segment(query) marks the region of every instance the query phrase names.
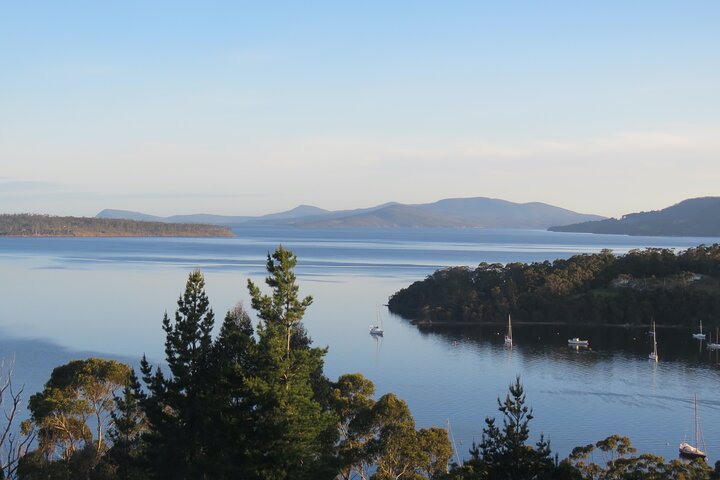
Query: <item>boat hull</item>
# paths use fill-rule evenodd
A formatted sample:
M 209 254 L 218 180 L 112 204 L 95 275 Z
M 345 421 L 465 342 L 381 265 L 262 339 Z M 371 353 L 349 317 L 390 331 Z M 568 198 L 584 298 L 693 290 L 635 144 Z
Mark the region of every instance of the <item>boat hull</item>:
M 680 456 L 690 459 L 703 458 L 703 459 L 707 457 L 707 453 L 703 452 L 697 448 L 690 445 L 686 443 L 681 443 L 679 447 L 679 452 Z

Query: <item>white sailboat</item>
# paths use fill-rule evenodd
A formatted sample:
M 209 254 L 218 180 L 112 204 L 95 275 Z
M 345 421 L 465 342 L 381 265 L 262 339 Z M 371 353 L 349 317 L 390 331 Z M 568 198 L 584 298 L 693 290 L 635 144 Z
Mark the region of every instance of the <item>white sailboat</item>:
M 369 333 L 374 336 L 383 336 L 384 334 L 384 330 L 382 325 L 382 321 L 379 308 L 378 307 L 377 314 L 377 322 L 378 323 L 369 325 Z
M 507 332 L 505 336 L 504 341 L 505 346 L 507 346 L 512 347 L 513 343 L 512 335 L 511 318 L 510 314 L 508 314 L 508 323 Z
M 696 333 L 692 334 L 693 338 L 701 340 L 704 340 L 706 337 L 706 335 L 702 333 L 702 322 L 700 319 L 699 324 L 699 329 L 700 329 L 699 333 Z
M 657 350 L 657 338 L 656 333 L 655 322 L 653 322 L 653 351 L 649 354 L 648 358 L 651 360 L 655 361 L 657 363 L 659 360 L 659 358 Z
M 691 445 L 686 442 L 682 442 L 679 446 L 679 452 L 680 456 L 691 459 L 700 458 L 706 458 L 707 454 L 699 448 L 699 440 L 701 436 L 698 417 L 697 397 L 695 394 L 694 401 L 695 432 L 695 446 Z
M 710 333 L 710 339 L 706 344 L 706 348 L 710 350 L 716 350 L 720 349 L 720 334 L 717 328 L 716 331 L 716 338 L 714 344 L 712 341 L 712 336 Z

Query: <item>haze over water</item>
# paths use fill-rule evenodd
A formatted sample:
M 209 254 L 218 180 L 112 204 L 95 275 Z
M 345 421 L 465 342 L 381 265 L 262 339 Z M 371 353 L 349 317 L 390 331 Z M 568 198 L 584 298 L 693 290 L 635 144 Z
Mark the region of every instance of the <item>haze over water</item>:
M 16 357 L 16 381 L 26 384 L 29 392 L 40 388 L 53 368 L 88 351 L 136 362 L 143 353 L 156 362 L 163 361 L 162 314 L 173 312 L 189 271 L 200 267 L 206 276 L 208 294 L 218 322 L 238 300 L 250 307 L 245 285 L 248 278 L 262 284 L 266 254 L 280 243 L 297 253 L 300 295 L 312 295 L 315 301 L 306 313 L 305 324 L 316 346 L 329 345 L 325 372 L 332 379 L 345 372 L 362 372 L 376 384 L 378 395 L 392 391 L 408 402 L 419 426 L 445 425 L 448 418 L 461 456 L 480 436 L 485 416 L 498 416 L 496 398 L 504 395 L 516 375 L 520 375 L 536 417 L 530 424 L 535 439 L 542 431 L 562 458 L 575 446 L 594 442 L 614 433 L 629 436 L 640 452 L 649 451 L 674 459 L 679 441 L 693 436 L 692 394 L 697 393 L 711 462 L 720 458 L 720 435 L 711 428 L 720 421 L 717 387 L 720 376 L 717 355 L 710 356 L 690 335 L 691 331 L 657 331 L 661 362 L 656 366 L 647 360 L 649 345 L 645 327 L 638 329 L 541 326 L 514 326 L 515 345 L 511 352 L 502 346 L 503 326 L 420 329 L 381 308 L 386 335 L 381 340 L 368 336 L 368 324 L 375 322 L 378 308 L 396 291 L 446 265 L 476 265 L 481 262 L 543 261 L 610 248 L 617 253 L 650 246 L 683 249 L 720 239 L 601 236 L 517 230 L 450 229 L 312 229 L 243 227 L 235 239 L 125 238 L 0 238 L 0 267 L 3 273 L 0 293 L 0 358 Z M 591 350 L 568 349 L 566 339 L 577 336 L 590 339 Z M 705 326 L 713 329 L 720 319 L 704 319 Z

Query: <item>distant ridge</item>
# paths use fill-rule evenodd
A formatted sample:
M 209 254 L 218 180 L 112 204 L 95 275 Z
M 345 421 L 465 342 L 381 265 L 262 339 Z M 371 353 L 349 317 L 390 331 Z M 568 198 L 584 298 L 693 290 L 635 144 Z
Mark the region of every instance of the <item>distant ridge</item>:
M 716 237 L 720 236 L 720 197 L 701 197 L 686 200 L 661 210 L 656 211 L 633 213 L 625 215 L 619 219 L 614 218 L 597 221 L 584 222 L 562 226 L 549 227 L 549 231 L 606 234 L 620 234 L 638 236 L 642 235 L 653 236 L 701 236 Z
M 165 218 L 157 216 L 145 214 L 140 212 L 110 209 L 104 209 L 96 215 L 96 218 L 115 219 L 121 219 L 141 221 L 169 222 L 169 220 Z
M 392 202 L 371 207 L 351 210 L 331 211 L 308 205 L 301 205 L 288 211 L 255 217 L 210 215 L 205 214 L 158 217 L 135 212 L 116 210 L 104 210 L 97 215 L 101 218 L 123 218 L 190 223 L 205 223 L 231 225 L 250 224 L 275 225 L 291 225 L 301 227 L 366 228 L 421 227 L 439 228 L 460 227 L 514 228 L 545 229 L 552 225 L 564 224 L 603 219 L 604 217 L 579 213 L 539 202 L 519 203 L 483 197 L 443 199 L 433 203 L 409 205 Z

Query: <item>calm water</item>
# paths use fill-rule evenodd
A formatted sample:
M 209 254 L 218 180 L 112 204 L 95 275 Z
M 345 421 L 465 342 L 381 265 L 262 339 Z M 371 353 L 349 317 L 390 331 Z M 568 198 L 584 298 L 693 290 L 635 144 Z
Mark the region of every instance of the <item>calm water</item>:
M 375 320 L 377 310 L 393 292 L 445 266 L 497 262 L 550 260 L 611 247 L 616 253 L 651 246 L 682 249 L 702 243 L 716 243 L 719 239 L 651 238 L 504 230 L 452 229 L 343 229 L 237 228 L 237 239 L 120 239 L 0 238 L 0 358 L 16 358 L 15 382 L 27 384 L 27 391 L 39 390 L 54 366 L 96 352 L 135 363 L 143 353 L 160 362 L 163 354 L 162 314 L 173 311 L 189 271 L 199 266 L 205 273 L 208 293 L 218 317 L 240 300 L 247 304 L 246 279 L 263 282 L 265 255 L 280 243 L 297 253 L 301 293 L 315 298 L 304 321 L 316 345 L 329 345 L 325 371 L 332 379 L 345 372 L 361 372 L 374 381 L 379 394 L 392 391 L 408 402 L 419 426 L 445 425 L 449 418 L 460 454 L 465 455 L 473 440 L 479 438 L 485 416 L 498 414 L 496 401 L 516 375 L 520 375 L 535 414 L 531 429 L 536 438 L 542 431 L 562 457 L 573 447 L 596 441 L 614 433 L 630 436 L 638 449 L 675 458 L 679 441 L 693 436 L 693 393 L 699 396 L 701 421 L 712 462 L 720 458 L 720 399 L 718 392 L 720 371 L 718 354 L 709 355 L 690 336 L 690 331 L 658 330 L 660 362 L 657 366 L 646 359 L 651 345 L 645 329 L 514 326 L 515 347 L 510 351 L 501 346 L 504 327 L 419 329 L 382 309 L 386 334 L 381 340 L 367 334 L 367 325 Z M 567 337 L 590 338 L 591 349 L 575 350 L 566 347 Z M 713 329 L 720 319 L 706 319 L 706 325 Z

